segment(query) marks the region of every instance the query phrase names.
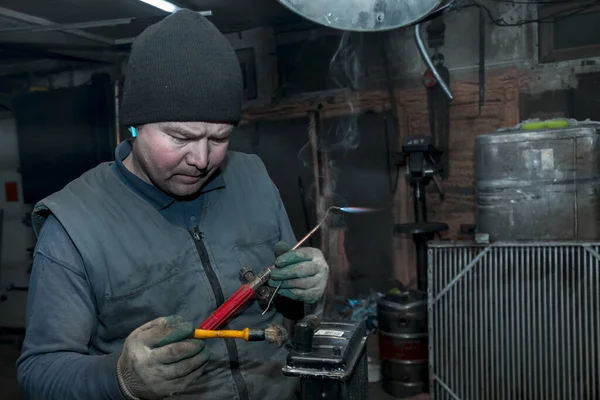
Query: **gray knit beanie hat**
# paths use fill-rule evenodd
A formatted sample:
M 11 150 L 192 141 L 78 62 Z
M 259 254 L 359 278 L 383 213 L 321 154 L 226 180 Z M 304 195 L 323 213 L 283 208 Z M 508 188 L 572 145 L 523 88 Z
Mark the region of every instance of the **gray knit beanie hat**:
M 131 126 L 159 122 L 208 122 L 237 124 L 241 117 L 242 100 L 243 94 L 241 69 L 235 52 L 229 42 L 213 24 L 198 13 L 188 10 L 181 10 L 167 17 L 160 22 L 149 27 L 134 40 L 127 68 L 121 112 L 121 124 Z

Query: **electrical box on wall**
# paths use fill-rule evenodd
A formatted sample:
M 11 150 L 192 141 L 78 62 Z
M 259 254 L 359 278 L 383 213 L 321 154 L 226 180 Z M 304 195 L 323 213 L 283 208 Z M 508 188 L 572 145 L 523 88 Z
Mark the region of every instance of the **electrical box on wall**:
M 278 84 L 278 76 L 275 37 L 271 28 L 256 28 L 245 31 L 226 35 L 232 46 L 235 50 L 239 60 L 243 76 L 244 88 L 244 101 L 246 106 L 251 105 L 266 104 L 270 103 L 275 94 Z

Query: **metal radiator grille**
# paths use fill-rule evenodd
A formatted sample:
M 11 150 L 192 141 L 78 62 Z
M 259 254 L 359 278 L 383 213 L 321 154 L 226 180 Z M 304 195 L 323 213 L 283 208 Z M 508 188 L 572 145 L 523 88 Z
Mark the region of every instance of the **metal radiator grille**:
M 433 399 L 476 400 L 588 400 L 600 399 L 600 252 L 600 243 L 571 243 L 538 242 L 534 243 L 496 243 L 484 246 L 452 243 L 429 243 L 428 291 L 430 368 L 431 395 Z

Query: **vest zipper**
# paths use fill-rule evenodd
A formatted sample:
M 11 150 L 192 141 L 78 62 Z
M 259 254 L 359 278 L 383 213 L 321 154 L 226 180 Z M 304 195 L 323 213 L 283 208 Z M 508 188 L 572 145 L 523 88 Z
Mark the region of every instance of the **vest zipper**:
M 190 231 L 197 249 L 203 268 L 208 279 L 218 307 L 224 303 L 224 295 L 217 276 L 212 268 L 206 247 L 202 239 L 205 235 L 200 232 L 198 226 Z M 247 386 L 243 377 L 240 371 L 238 350 L 234 339 L 224 339 L 229 358 L 231 371 L 239 396 L 241 400 L 249 400 L 249 394 Z M 227 325 L 223 328 L 227 329 Z

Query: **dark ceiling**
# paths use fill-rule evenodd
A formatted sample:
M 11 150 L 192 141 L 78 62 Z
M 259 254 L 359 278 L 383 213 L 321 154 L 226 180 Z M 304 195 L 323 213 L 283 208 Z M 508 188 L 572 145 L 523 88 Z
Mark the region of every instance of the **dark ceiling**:
M 78 63 L 90 60 L 100 63 L 116 63 L 128 53 L 127 44 L 148 26 L 169 14 L 138 0 L 2 0 L 0 11 L 0 75 L 12 74 L 27 70 L 26 63 L 34 61 L 37 67 L 40 60 L 51 60 L 53 64 L 60 63 Z M 288 26 L 301 26 L 307 23 L 274 0 L 171 0 L 177 6 L 197 11 L 212 11 L 212 16 L 208 17 L 215 25 L 225 33 L 241 31 L 257 27 L 272 26 L 278 29 Z M 131 22 L 123 24 L 74 30 L 39 30 L 45 26 L 113 20 L 123 18 L 135 18 Z M 12 33 L 7 30 L 20 28 Z

